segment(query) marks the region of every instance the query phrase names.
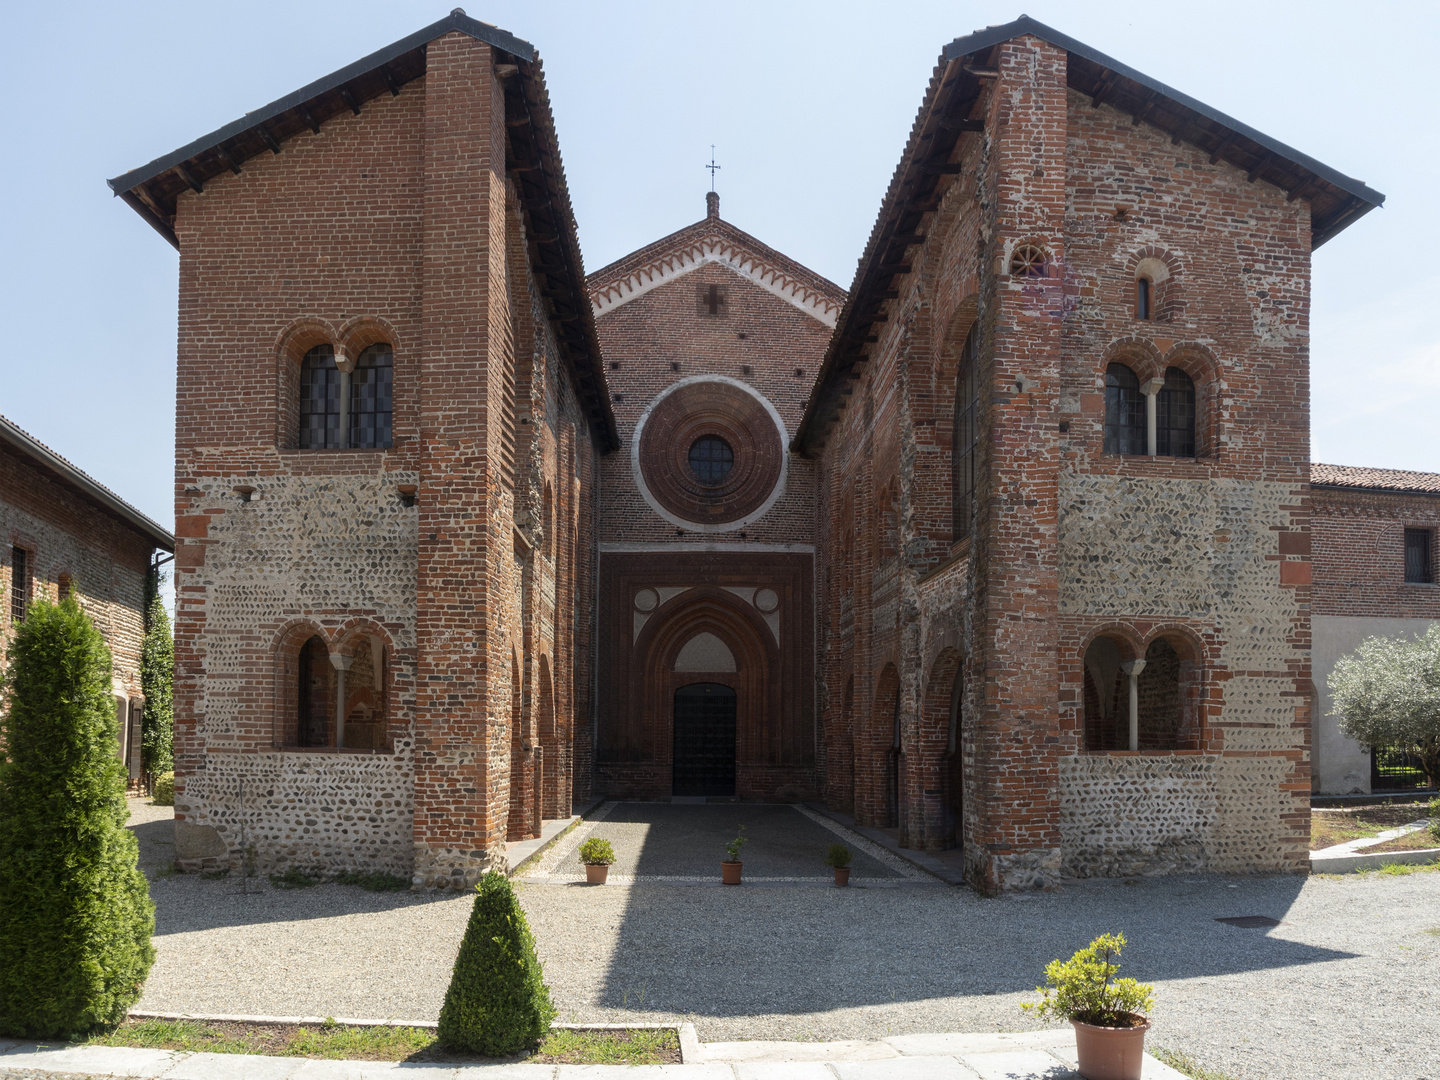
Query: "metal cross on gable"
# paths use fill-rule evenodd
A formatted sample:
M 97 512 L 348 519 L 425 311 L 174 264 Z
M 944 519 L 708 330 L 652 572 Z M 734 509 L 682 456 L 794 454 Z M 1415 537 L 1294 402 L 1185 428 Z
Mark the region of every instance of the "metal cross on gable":
M 704 167 L 711 171 L 711 192 L 715 191 L 715 172 L 723 167 L 715 163 L 715 145 L 712 143 L 712 150 L 711 163 Z

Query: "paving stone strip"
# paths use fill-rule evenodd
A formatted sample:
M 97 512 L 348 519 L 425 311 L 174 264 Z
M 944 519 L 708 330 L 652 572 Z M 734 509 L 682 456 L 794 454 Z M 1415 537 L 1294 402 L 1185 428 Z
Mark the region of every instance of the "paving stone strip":
M 419 1073 L 427 1080 L 626 1080 L 730 1080 L 1084 1080 L 1076 1070 L 1073 1033 L 1064 1030 L 1020 1033 L 908 1035 L 876 1041 L 791 1042 L 763 1041 L 699 1043 L 690 1024 L 681 1025 L 683 1064 L 640 1066 L 424 1063 L 326 1060 L 306 1058 L 171 1052 L 161 1050 L 86 1046 L 54 1047 L 0 1040 L 0 1080 L 61 1080 L 65 1078 L 131 1077 L 170 1080 L 359 1080 Z M 1146 1055 L 1143 1080 L 1177 1080 L 1183 1074 Z

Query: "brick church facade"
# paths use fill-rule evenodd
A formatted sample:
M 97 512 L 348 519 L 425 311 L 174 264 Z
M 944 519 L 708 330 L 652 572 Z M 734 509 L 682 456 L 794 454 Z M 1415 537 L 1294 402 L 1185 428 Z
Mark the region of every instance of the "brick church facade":
M 969 880 L 982 889 L 1040 887 L 1068 875 L 1305 869 L 1311 716 L 1308 341 L 1310 251 L 1382 200 L 1378 193 L 1028 18 L 955 41 L 942 53 L 849 293 L 724 220 L 713 192 L 702 220 L 585 276 L 542 71 L 531 45 L 457 13 L 111 184 L 181 252 L 177 467 L 177 858 L 187 868 L 230 863 L 250 844 L 266 866 L 386 869 L 424 888 L 463 886 L 506 861 L 505 847 L 592 797 L 822 801 L 919 849 L 961 847 Z

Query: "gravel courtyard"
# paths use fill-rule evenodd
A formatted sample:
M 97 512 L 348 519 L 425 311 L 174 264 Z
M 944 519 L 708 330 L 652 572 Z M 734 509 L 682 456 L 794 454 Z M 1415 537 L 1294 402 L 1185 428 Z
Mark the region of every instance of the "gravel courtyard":
M 1123 930 L 1129 940 L 1125 973 L 1157 984 L 1151 1044 L 1177 1048 L 1238 1079 L 1363 1077 L 1369 1080 L 1440 1080 L 1440 873 L 1330 879 L 1197 877 L 1076 883 L 1056 893 L 984 899 L 967 890 L 925 883 L 867 863 L 867 882 L 843 891 L 805 880 L 726 888 L 699 884 L 698 862 L 668 882 L 654 853 L 673 843 L 673 809 L 622 803 L 603 821 L 581 827 L 613 838 L 623 860 L 633 851 L 640 881 L 590 888 L 574 882 L 567 856 L 518 886 L 563 1021 L 693 1019 L 703 1040 L 872 1038 L 919 1032 L 1015 1030 L 1031 1026 L 1018 1008 L 1050 959 L 1067 955 L 1102 931 Z M 134 800 L 131 813 L 157 907 L 157 961 L 138 1009 L 213 1013 L 435 1018 L 470 907 L 469 897 L 371 893 L 335 885 L 242 895 L 237 881 L 165 874 L 172 828 L 169 811 Z M 777 817 L 751 827 L 747 877 L 767 832 L 779 836 L 785 820 Z M 1248 914 L 1282 919 L 1276 928 L 1242 930 L 1213 920 Z M 826 826 L 797 847 L 797 858 L 836 830 Z M 776 864 L 765 877 L 809 877 Z M 734 823 L 716 814 L 716 836 Z M 796 811 L 797 830 L 816 824 Z M 693 856 L 685 845 L 674 845 L 677 858 Z

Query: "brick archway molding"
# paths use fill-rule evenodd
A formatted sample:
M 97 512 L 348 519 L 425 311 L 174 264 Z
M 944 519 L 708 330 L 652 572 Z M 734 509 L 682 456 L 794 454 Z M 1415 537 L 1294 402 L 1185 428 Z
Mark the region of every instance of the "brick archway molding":
M 783 421 L 772 403 L 752 387 L 740 380 L 718 375 L 698 375 L 679 380 L 665 389 L 649 403 L 637 422 L 631 441 L 631 460 L 632 472 L 639 491 L 652 510 L 670 523 L 691 532 L 702 533 L 719 533 L 741 529 L 763 516 L 784 492 L 788 473 L 789 437 Z M 772 486 L 760 504 L 732 519 L 720 522 L 701 522 L 677 513 L 667 507 L 647 479 L 643 453 L 646 424 L 673 393 L 708 383 L 729 388 L 747 395 L 765 411 L 774 427 L 774 435 L 778 440 L 779 466 Z
M 728 686 L 736 690 L 736 794 L 743 798 L 763 798 L 768 794 L 747 776 L 747 766 L 773 764 L 766 750 L 778 743 L 778 732 L 771 729 L 780 722 L 779 651 L 771 632 L 754 608 L 739 601 L 734 595 L 715 587 L 694 588 L 670 599 L 647 623 L 636 642 L 636 652 L 643 659 L 632 667 L 630 701 L 641 703 L 641 739 L 666 776 L 662 787 L 669 791 L 673 752 L 673 699 L 678 687 L 703 680 Z M 707 632 L 718 637 L 736 660 L 736 672 L 695 673 L 674 671 L 677 654 L 694 636 Z

